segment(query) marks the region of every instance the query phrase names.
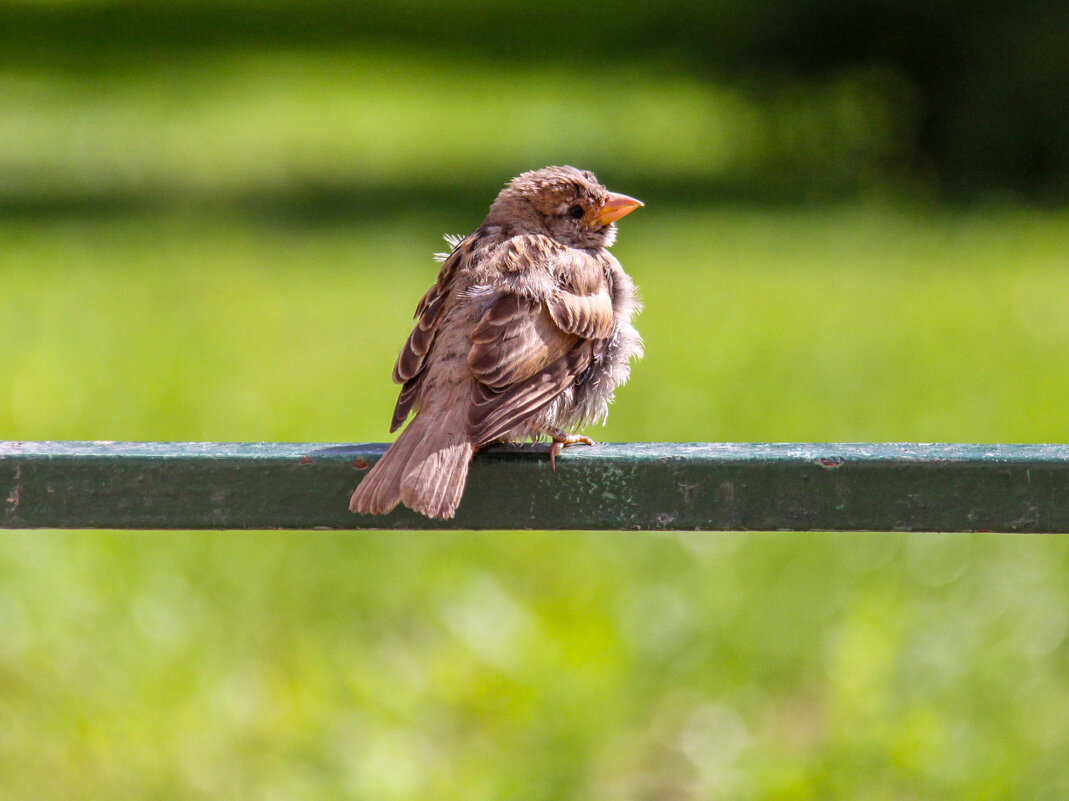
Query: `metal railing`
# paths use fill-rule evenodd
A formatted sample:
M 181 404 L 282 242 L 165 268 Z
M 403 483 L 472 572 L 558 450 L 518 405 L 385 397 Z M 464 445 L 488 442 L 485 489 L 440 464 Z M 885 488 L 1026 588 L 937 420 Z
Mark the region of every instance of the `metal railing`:
M 347 512 L 348 497 L 362 475 L 384 452 L 383 444 L 44 442 L 0 442 L 0 528 L 212 529 L 319 529 L 764 530 L 1069 532 L 1069 445 L 630 443 L 571 448 L 559 458 L 557 472 L 551 470 L 544 446 L 496 446 L 476 455 L 465 495 L 455 519 L 435 522 L 403 508 L 383 517 L 358 517 Z

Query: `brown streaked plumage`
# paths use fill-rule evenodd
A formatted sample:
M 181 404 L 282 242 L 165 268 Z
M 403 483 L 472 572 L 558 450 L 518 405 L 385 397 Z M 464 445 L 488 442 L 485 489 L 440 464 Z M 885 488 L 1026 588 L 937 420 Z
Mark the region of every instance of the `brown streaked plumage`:
M 591 172 L 568 167 L 549 167 L 517 176 L 501 191 L 480 228 L 457 243 L 444 262 L 437 280 L 417 305 L 416 325 L 399 355 L 392 378 L 402 386 L 390 431 L 396 431 L 414 410 L 415 417 L 355 490 L 349 506 L 354 513 L 385 514 L 401 503 L 431 518 L 453 518 L 463 492 L 472 453 L 493 442 L 549 437 L 551 462 L 564 446 L 594 441 L 569 433 L 579 426 L 604 419 L 616 388 L 630 377 L 630 359 L 642 356 L 642 342 L 631 321 L 640 308 L 632 281 L 608 250 L 617 236 L 614 221 L 642 205 L 638 200 L 606 191 Z

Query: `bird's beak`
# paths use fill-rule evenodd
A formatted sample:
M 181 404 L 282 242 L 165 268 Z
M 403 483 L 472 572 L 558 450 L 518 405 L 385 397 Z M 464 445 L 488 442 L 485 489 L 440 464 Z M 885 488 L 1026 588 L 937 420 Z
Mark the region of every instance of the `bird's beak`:
M 623 217 L 638 208 L 644 205 L 641 201 L 625 195 L 610 193 L 605 203 L 593 213 L 593 221 L 600 226 L 605 226 Z

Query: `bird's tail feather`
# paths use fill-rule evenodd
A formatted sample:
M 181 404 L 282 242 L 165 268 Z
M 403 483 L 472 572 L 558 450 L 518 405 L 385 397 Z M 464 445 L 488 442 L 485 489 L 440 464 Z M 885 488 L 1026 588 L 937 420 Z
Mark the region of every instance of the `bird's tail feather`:
M 364 514 L 386 514 L 402 503 L 420 513 L 433 518 L 453 518 L 463 493 L 473 448 L 464 433 L 463 419 L 454 421 L 448 412 L 435 414 L 424 411 L 417 415 L 365 477 L 352 495 L 349 507 L 351 511 Z

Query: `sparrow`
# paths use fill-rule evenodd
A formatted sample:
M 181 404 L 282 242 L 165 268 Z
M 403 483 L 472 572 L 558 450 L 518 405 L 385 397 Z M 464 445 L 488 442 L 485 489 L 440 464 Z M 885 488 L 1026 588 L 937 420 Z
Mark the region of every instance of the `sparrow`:
M 430 518 L 452 518 L 461 500 L 473 452 L 493 443 L 549 438 L 552 468 L 562 448 L 576 444 L 594 445 L 591 438 L 570 433 L 588 423 L 604 421 L 616 389 L 629 378 L 631 360 L 642 356 L 642 340 L 631 322 L 640 309 L 634 284 L 608 249 L 617 237 L 615 222 L 644 204 L 632 197 L 607 191 L 591 172 L 564 165 L 526 172 L 506 183 L 481 226 L 463 239 L 446 237 L 453 250 L 445 257 L 436 282 L 419 301 L 415 316 L 417 323 L 397 359 L 392 379 L 401 386 L 390 430 L 396 432 L 413 412 L 413 419 L 356 488 L 348 508 L 360 514 L 387 514 L 401 503 Z

